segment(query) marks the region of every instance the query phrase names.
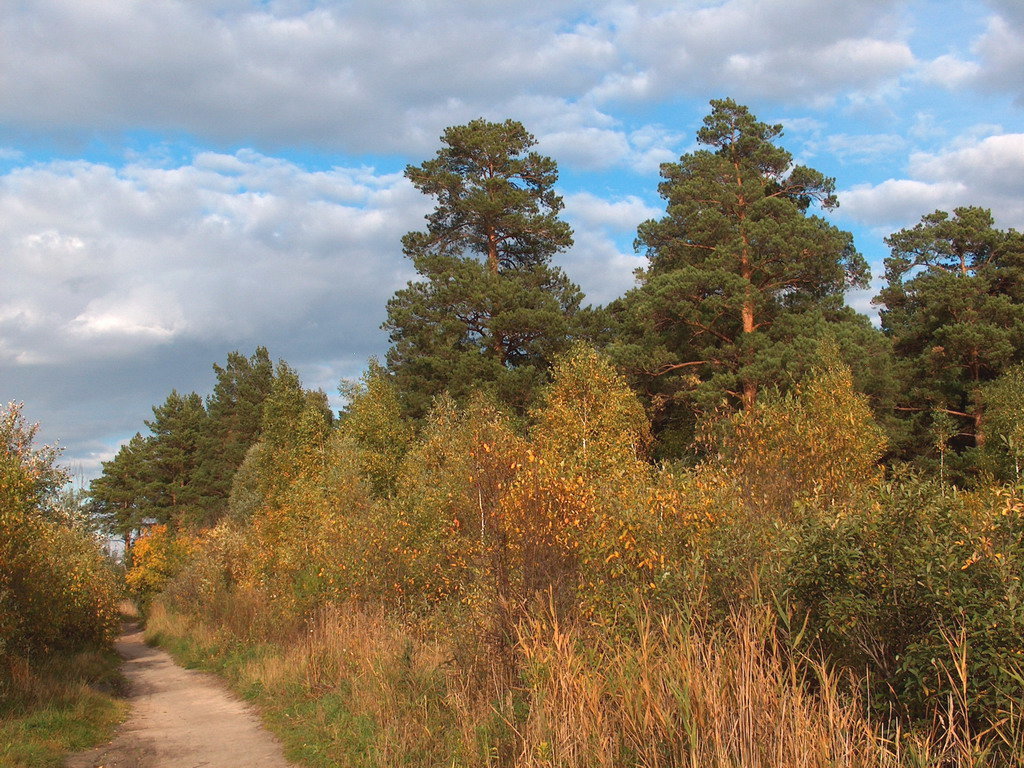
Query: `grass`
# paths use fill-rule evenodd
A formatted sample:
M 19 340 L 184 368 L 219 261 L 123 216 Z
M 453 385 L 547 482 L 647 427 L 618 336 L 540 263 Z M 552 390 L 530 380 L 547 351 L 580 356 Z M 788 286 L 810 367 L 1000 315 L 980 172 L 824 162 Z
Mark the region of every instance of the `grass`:
M 127 704 L 122 700 L 123 681 L 118 670 L 120 660 L 111 649 L 80 652 L 70 656 L 54 656 L 31 666 L 21 661 L 11 661 L 6 694 L 0 705 L 0 766 L 7 768 L 46 768 L 62 765 L 65 754 L 91 747 L 110 738 L 114 730 L 127 714 Z
M 238 693 L 257 704 L 268 727 L 282 740 L 289 758 L 311 766 L 425 766 L 452 765 L 454 716 L 446 697 L 444 662 L 440 646 L 414 640 L 406 630 L 377 613 L 332 605 L 304 630 L 287 640 L 274 642 L 240 639 L 225 631 L 175 613 L 157 602 L 149 613 L 146 641 L 164 646 L 181 664 L 220 673 Z
M 986 752 L 985 740 L 970 730 L 962 701 L 950 700 L 948 710 L 933 726 L 911 734 L 872 719 L 858 697 L 858 681 L 842 678 L 827 666 L 799 656 L 780 643 L 773 613 L 750 608 L 723 625 L 680 614 L 656 617 L 638 610 L 633 625 L 610 631 L 540 619 L 520 624 L 514 673 L 465 627 L 451 627 L 445 635 L 417 630 L 369 607 L 326 605 L 306 627 L 268 641 L 234 635 L 219 617 L 208 623 L 173 612 L 158 602 L 151 612 L 147 637 L 165 646 L 183 663 L 218 672 L 261 709 L 266 723 L 283 739 L 289 758 L 308 766 L 498 768 L 682 768 L 767 768 L 775 766 L 849 768 L 989 768 L 1024 765 L 1024 735 L 1007 728 L 1003 753 Z M 952 637 L 950 674 L 964 682 L 968 664 Z

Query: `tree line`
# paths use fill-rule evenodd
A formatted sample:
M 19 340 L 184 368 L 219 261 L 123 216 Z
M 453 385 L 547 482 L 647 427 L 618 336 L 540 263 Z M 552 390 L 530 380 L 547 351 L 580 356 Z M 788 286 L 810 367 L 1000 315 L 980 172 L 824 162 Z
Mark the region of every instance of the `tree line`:
M 823 217 L 835 205 L 835 181 L 799 164 L 779 144 L 782 126 L 766 125 L 732 100 L 715 101 L 697 138 L 702 148 L 662 167 L 665 215 L 640 225 L 636 244 L 649 259 L 634 288 L 606 307 L 592 307 L 552 259 L 573 242 L 555 189 L 557 170 L 519 123 L 477 121 L 445 130 L 437 156 L 405 172 L 436 204 L 424 227 L 402 241 L 419 275 L 388 302 L 388 356 L 343 390 L 348 404 L 340 415 L 265 349 L 229 355 L 208 398 L 173 393 L 91 486 L 95 505 L 127 539 L 154 522 L 131 549 L 126 580 L 170 637 L 192 633 L 219 665 L 253 647 L 289 659 L 280 675 L 252 681 L 280 705 L 297 691 L 311 722 L 328 722 L 335 756 L 370 737 L 379 764 L 514 766 L 749 764 L 751 749 L 788 764 L 973 766 L 1022 765 L 1024 695 L 1018 644 L 1024 630 L 1024 507 L 1019 476 L 1024 445 L 1024 297 L 1020 297 L 1021 234 L 997 229 L 988 211 L 967 207 L 932 214 L 890 237 L 879 328 L 844 304 L 846 290 L 868 285 L 868 267 L 850 237 Z M 354 627 L 385 615 L 402 627 L 346 646 L 347 630 L 325 630 L 340 610 Z M 778 707 L 755 724 L 748 716 L 757 674 L 772 680 Z M 439 664 L 422 688 L 408 677 L 427 646 Z M 371 702 L 356 678 L 401 681 Z M 707 664 L 740 674 L 706 685 Z M 702 661 L 690 668 L 680 661 L 698 648 Z
M 762 123 L 742 104 L 716 99 L 697 136 L 700 149 L 662 166 L 659 192 L 666 204 L 665 215 L 640 224 L 635 245 L 648 258 L 634 288 L 605 307 L 583 306 L 583 293 L 551 259 L 572 246 L 572 229 L 562 220 L 556 163 L 533 150 L 535 140 L 520 123 L 477 120 L 445 130 L 436 157 L 405 170 L 410 182 L 436 202 L 423 230 L 407 233 L 401 244 L 419 275 L 388 302 L 386 323 L 391 343 L 384 365 L 370 369 L 395 384 L 400 412 L 414 430 L 443 393 L 460 403 L 481 392 L 522 418 L 536 403 L 555 359 L 581 340 L 608 355 L 642 399 L 654 429 L 653 459 L 694 463 L 700 456 L 699 431 L 710 415 L 751 407 L 764 391 L 790 391 L 811 369 L 820 340 L 831 338 L 887 434 L 887 461 L 912 463 L 964 486 L 985 477 L 1016 478 L 1024 444 L 1015 411 L 1024 346 L 1024 235 L 996 228 L 990 211 L 974 206 L 934 212 L 886 239 L 885 285 L 874 301 L 880 310 L 881 328 L 844 303 L 846 290 L 868 286 L 871 272 L 849 234 L 821 215 L 836 208 L 835 180 L 800 164 L 779 143 L 783 126 Z M 224 366 L 215 366 L 216 384 L 210 397 L 173 392 L 154 412 L 147 435 L 136 434 L 105 467 L 90 489 L 97 508 L 128 543 L 143 519 L 206 528 L 226 514 L 233 478 L 260 436 L 268 410 L 304 402 L 328 424 L 333 420 L 323 393 L 303 393 L 295 372 L 260 347 L 250 358 L 233 351 Z

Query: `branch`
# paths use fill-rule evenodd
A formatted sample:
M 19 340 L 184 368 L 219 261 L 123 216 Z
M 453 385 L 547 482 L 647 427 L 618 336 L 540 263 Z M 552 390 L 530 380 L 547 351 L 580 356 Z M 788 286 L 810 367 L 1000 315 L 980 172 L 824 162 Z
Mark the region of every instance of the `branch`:
M 905 406 L 894 406 L 893 408 L 898 411 L 913 412 L 936 411 L 950 415 L 973 419 L 975 415 L 964 412 L 943 408 L 909 407 Z
M 706 325 L 694 320 L 685 320 L 681 321 L 692 328 L 696 328 L 717 338 L 727 344 L 731 344 L 735 343 L 735 339 L 730 338 Z
M 654 371 L 643 371 L 648 375 L 656 377 L 687 367 L 714 363 L 718 361 L 706 360 L 692 361 L 684 363 L 670 364 L 666 363 Z

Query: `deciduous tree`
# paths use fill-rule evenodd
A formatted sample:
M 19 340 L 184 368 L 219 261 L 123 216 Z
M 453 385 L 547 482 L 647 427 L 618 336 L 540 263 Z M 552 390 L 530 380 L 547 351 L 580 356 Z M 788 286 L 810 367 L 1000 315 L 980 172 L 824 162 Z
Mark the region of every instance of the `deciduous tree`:
M 353 440 L 358 450 L 361 473 L 368 482 L 375 496 L 388 497 L 395 491 L 400 464 L 410 446 L 413 436 L 412 425 L 403 415 L 397 391 L 389 374 L 376 359 L 371 359 L 368 369 L 361 382 L 350 386 L 343 384 L 340 390 L 350 399 L 342 418 L 341 432 Z

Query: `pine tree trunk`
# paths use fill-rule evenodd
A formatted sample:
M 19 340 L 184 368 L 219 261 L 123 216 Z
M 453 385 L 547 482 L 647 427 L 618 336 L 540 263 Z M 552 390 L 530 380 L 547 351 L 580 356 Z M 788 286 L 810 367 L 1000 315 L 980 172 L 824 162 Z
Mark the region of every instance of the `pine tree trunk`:
M 748 253 L 746 236 L 744 233 L 744 250 L 741 256 L 741 275 L 747 282 L 744 299 L 741 311 L 742 332 L 744 336 L 754 333 L 756 327 L 755 320 L 754 300 L 750 284 L 753 275 Z M 753 406 L 756 400 L 757 390 L 757 383 L 751 380 L 744 380 L 743 385 L 742 404 L 745 409 Z
M 488 268 L 491 274 L 498 275 L 499 269 L 498 246 L 497 248 L 498 239 L 496 234 L 492 227 L 488 227 L 487 231 L 488 245 L 488 253 L 487 260 Z

